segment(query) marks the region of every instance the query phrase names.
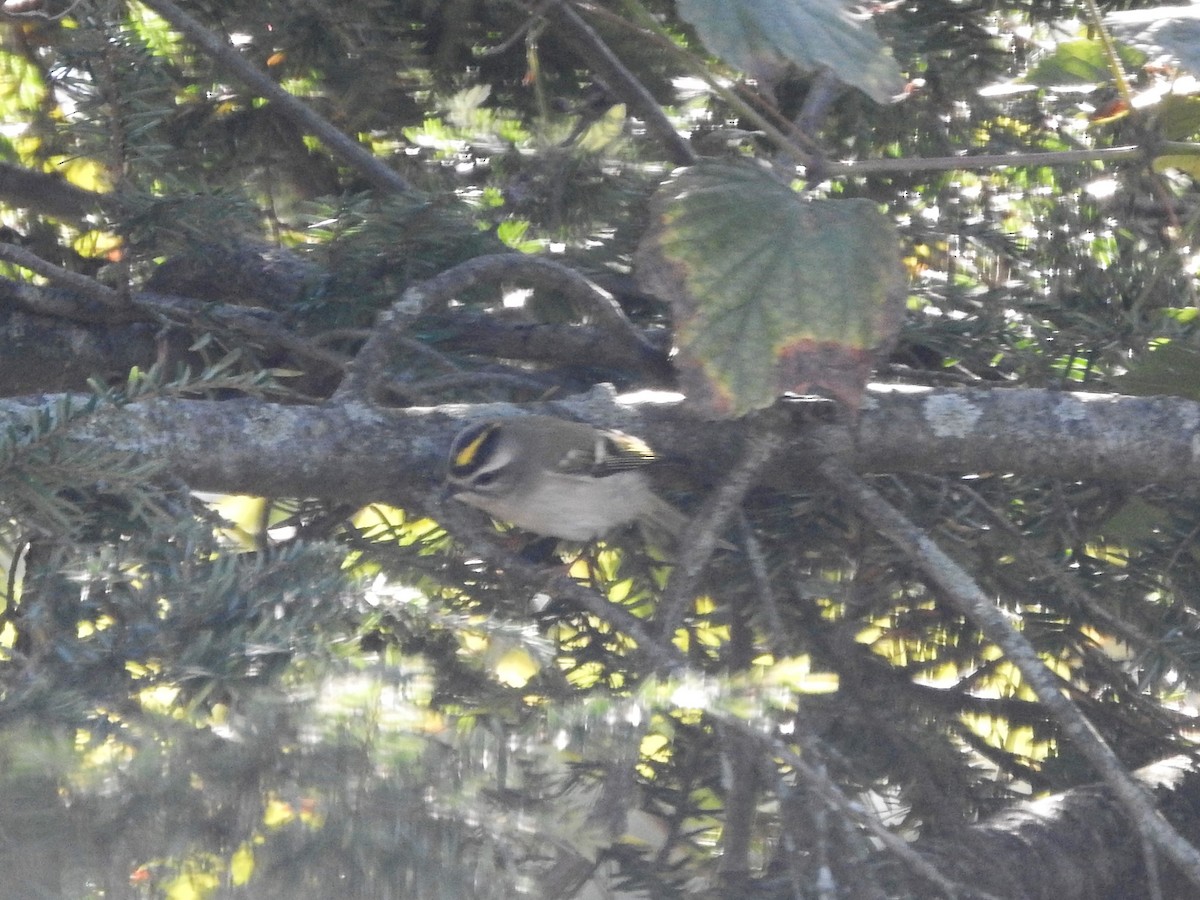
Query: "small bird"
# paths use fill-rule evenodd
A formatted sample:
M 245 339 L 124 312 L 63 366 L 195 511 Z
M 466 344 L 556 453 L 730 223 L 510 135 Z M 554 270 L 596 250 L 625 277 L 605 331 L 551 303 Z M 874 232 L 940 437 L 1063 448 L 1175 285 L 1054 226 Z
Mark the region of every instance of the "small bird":
M 657 459 L 648 444 L 627 434 L 548 416 L 535 415 L 488 421 L 465 428 L 455 438 L 450 448 L 447 487 L 454 498 L 484 511 L 495 518 L 540 535 L 585 543 L 633 522 L 677 540 L 688 522 L 685 515 L 653 492 L 643 468 Z

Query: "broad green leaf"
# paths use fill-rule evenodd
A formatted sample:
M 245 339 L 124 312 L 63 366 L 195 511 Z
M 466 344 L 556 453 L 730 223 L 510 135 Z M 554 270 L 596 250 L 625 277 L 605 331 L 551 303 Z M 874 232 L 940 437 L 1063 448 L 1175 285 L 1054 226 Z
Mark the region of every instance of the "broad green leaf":
M 599 153 L 610 147 L 624 135 L 626 119 L 626 104 L 614 104 L 593 124 L 581 135 L 577 143 L 578 148 L 584 152 Z
M 1170 527 L 1170 516 L 1168 511 L 1139 497 L 1134 495 L 1100 526 L 1097 533 L 1105 538 L 1108 542 L 1126 546 L 1136 547 L 1150 540 L 1155 532 L 1164 528 Z
M 788 688 L 791 692 L 815 694 L 837 692 L 839 685 L 839 675 L 831 672 L 813 671 L 811 658 L 805 655 L 797 657 L 785 658 L 773 662 L 765 668 L 762 674 L 762 683 L 769 686 L 779 686 Z
M 1155 172 L 1162 172 L 1168 169 L 1175 169 L 1195 178 L 1200 178 L 1200 155 L 1188 154 L 1166 154 L 1153 158 L 1152 167 Z
M 504 245 L 519 252 L 530 253 L 535 253 L 544 248 L 542 243 L 534 240 L 524 240 L 530 224 L 528 220 L 522 219 L 508 219 L 498 224 L 496 230 L 497 237 Z
M 735 416 L 771 405 L 781 394 L 818 389 L 856 409 L 875 357 L 891 344 L 904 312 L 906 287 L 895 229 L 867 200 L 806 201 L 762 167 L 747 163 L 707 163 L 677 172 L 652 200 L 652 225 L 639 248 L 636 261 L 638 278 L 646 289 L 671 303 L 678 352 L 676 360 L 689 401 L 711 416 Z
M 855 14 L 845 0 L 678 0 L 679 15 L 693 25 L 707 49 L 730 64 L 768 82 L 775 80 L 790 63 L 805 71 L 827 68 L 841 81 L 858 88 L 879 103 L 889 103 L 903 91 L 904 79 L 890 52 L 863 16 Z
M 519 689 L 524 687 L 540 671 L 541 665 L 528 650 L 522 647 L 513 647 L 502 653 L 499 657 L 492 661 L 492 669 L 497 681 L 510 687 Z
M 1059 43 L 1053 52 L 1039 61 L 1022 80 L 1043 87 L 1055 87 L 1107 83 L 1114 79 L 1102 42 L 1098 39 L 1082 38 Z M 1134 68 L 1145 63 L 1145 54 L 1127 47 L 1118 49 L 1118 56 L 1126 67 Z
M 1176 94 L 1169 94 L 1162 98 L 1153 113 L 1162 136 L 1168 140 L 1187 140 L 1200 133 L 1200 97 Z

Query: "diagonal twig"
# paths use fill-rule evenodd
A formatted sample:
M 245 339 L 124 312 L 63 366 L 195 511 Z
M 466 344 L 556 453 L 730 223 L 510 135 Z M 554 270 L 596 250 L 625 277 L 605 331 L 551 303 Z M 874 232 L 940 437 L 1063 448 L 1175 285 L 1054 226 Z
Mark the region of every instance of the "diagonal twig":
M 876 531 L 901 548 L 929 578 L 932 585 L 980 630 L 985 638 L 1001 648 L 1043 705 L 1130 814 L 1136 826 L 1148 842 L 1167 855 L 1193 884 L 1200 886 L 1200 851 L 1175 830 L 1154 806 L 1144 788 L 1133 779 L 1093 724 L 1063 692 L 1061 682 L 1041 660 L 1029 640 L 1014 628 L 991 599 L 987 597 L 973 579 L 930 538 L 865 481 L 837 460 L 823 461 L 818 470 Z
M 658 633 L 663 640 L 669 640 L 681 623 L 704 568 L 718 544 L 717 534 L 739 507 L 748 490 L 752 487 L 771 458 L 783 444 L 783 436 L 764 420 L 761 426 L 750 433 L 738 464 L 732 469 L 698 515 L 694 517 L 679 541 L 680 553 L 669 582 L 661 597 L 657 620 Z
M 756 726 L 731 716 L 721 716 L 720 720 L 730 729 L 739 732 L 792 769 L 808 789 L 830 808 L 836 811 L 846 819 L 863 827 L 883 846 L 916 874 L 938 887 L 948 897 L 959 897 L 964 891 L 964 886 L 945 876 L 903 838 L 888 829 L 859 802 L 847 797 L 840 786 L 828 775 L 824 767 L 810 760 L 810 755 L 798 753 L 779 738 L 765 735 Z M 976 889 L 971 895 L 979 900 L 1002 900 L 992 894 Z
M 540 584 L 549 595 L 562 599 L 607 623 L 615 630 L 622 632 L 633 641 L 636 653 L 641 654 L 654 669 L 674 670 L 686 666 L 686 660 L 681 652 L 667 641 L 661 640 L 650 633 L 646 622 L 621 605 L 610 601 L 597 590 L 564 573 L 554 575 L 547 579 L 545 568 L 523 560 L 500 545 L 498 534 L 486 534 L 478 527 L 476 519 L 452 500 L 435 500 L 432 504 L 437 520 L 448 528 L 460 542 L 465 542 L 467 553 L 530 584 Z
M 276 105 L 285 116 L 316 137 L 336 156 L 349 166 L 360 172 L 376 189 L 391 194 L 412 192 L 412 185 L 386 165 L 368 149 L 344 133 L 302 101 L 289 93 L 252 63 L 223 37 L 215 33 L 169 0 L 146 0 L 145 4 L 160 15 L 198 46 L 220 66 L 234 75 L 258 94 Z
M 575 40 L 581 46 L 587 62 L 603 82 L 628 104 L 631 111 L 645 121 L 647 127 L 664 146 L 672 162 L 679 166 L 693 165 L 698 161 L 698 156 L 686 139 L 678 133 L 658 103 L 645 87 L 627 68 L 593 28 L 579 14 L 566 0 L 551 5 L 546 14 L 549 19 Z
M 122 293 L 106 286 L 90 277 L 61 267 L 44 259 L 26 248 L 10 243 L 0 243 L 0 259 L 34 272 L 81 295 L 88 300 L 96 301 L 108 310 L 118 311 L 128 308 L 128 300 Z

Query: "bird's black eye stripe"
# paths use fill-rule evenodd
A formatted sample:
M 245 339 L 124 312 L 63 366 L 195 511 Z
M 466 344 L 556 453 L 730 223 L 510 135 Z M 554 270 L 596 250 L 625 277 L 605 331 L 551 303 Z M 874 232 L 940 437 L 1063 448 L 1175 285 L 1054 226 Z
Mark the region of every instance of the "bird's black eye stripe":
M 480 487 L 486 487 L 496 482 L 500 473 L 497 471 L 489 471 L 480 473 L 473 478 L 473 485 Z

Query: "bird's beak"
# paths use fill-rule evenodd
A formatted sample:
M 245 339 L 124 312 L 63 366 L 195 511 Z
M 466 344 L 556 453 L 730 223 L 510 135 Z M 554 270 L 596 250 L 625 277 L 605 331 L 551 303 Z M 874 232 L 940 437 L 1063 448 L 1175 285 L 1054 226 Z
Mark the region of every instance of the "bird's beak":
M 444 504 L 452 499 L 456 499 L 458 495 L 453 486 L 447 483 L 442 486 L 437 498 L 439 503 Z

